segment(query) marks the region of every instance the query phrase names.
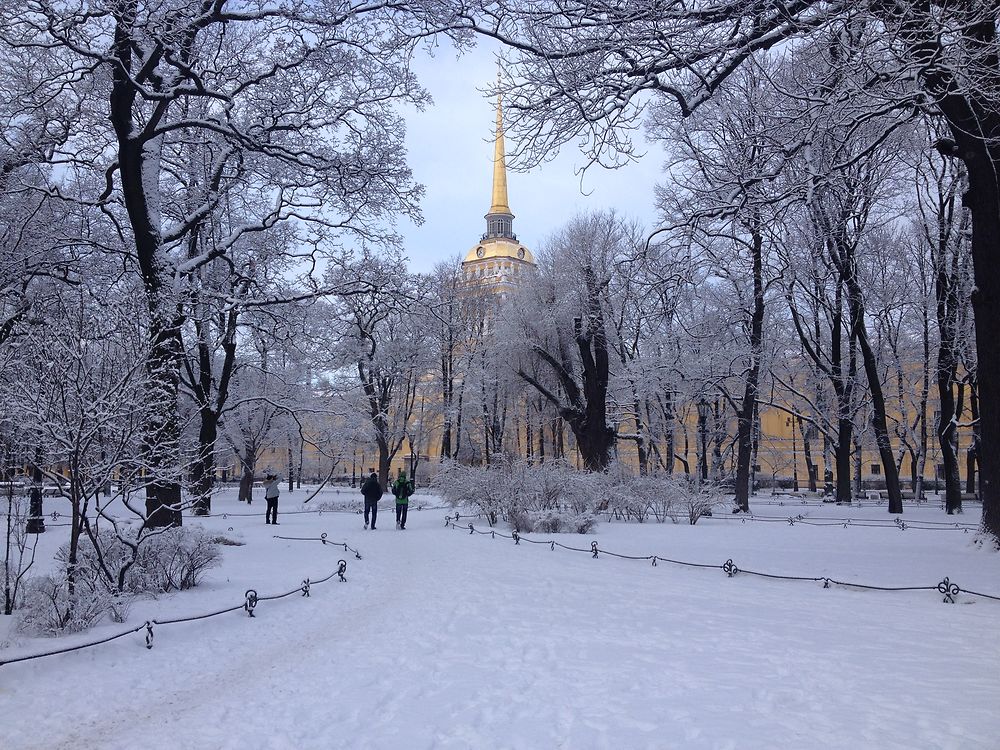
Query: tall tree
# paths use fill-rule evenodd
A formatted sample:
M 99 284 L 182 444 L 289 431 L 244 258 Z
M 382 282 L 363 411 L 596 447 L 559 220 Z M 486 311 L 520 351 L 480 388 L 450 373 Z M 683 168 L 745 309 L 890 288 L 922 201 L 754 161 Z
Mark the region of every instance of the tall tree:
M 508 44 L 514 58 L 506 67 L 512 81 L 505 96 L 512 119 L 507 132 L 531 147 L 527 162 L 538 161 L 566 142 L 581 140 L 593 158 L 609 161 L 631 152 L 633 145 L 627 134 L 651 92 L 673 100 L 684 117 L 712 97 L 724 80 L 758 53 L 796 38 L 848 27 L 866 27 L 863 62 L 827 96 L 852 101 L 856 119 L 868 120 L 920 110 L 941 115 L 951 134 L 936 144 L 941 153 L 965 162 L 969 187 L 963 197 L 971 213 L 971 245 L 976 284 L 975 307 L 981 439 L 981 476 L 984 529 L 1000 544 L 1000 452 L 987 447 L 1000 445 L 1000 355 L 994 345 L 1000 333 L 1000 274 L 996 260 L 1000 246 L 1000 52 L 995 7 L 993 3 L 954 3 L 943 0 L 901 0 L 894 2 L 829 3 L 819 0 L 775 4 L 748 0 L 736 4 L 715 0 L 665 6 L 656 0 L 616 3 L 570 0 L 553 7 L 528 0 L 499 0 L 469 14 L 468 26 Z
M 628 234 L 617 215 L 606 213 L 578 217 L 554 235 L 539 257 L 539 272 L 511 312 L 513 325 L 513 340 L 522 353 L 516 364 L 516 374 L 551 404 L 571 428 L 585 468 L 592 471 L 603 471 L 610 463 L 616 439 L 616 428 L 609 418 L 609 386 L 611 378 L 607 294 L 615 259 L 630 253 Z M 531 369 L 536 363 L 547 376 L 543 379 Z
M 389 213 L 415 213 L 418 194 L 404 161 L 402 122 L 393 105 L 400 100 L 421 104 L 426 99 L 408 71 L 411 50 L 426 30 L 426 19 L 397 7 L 283 0 L 265 5 L 239 0 L 198 0 L 175 3 L 119 0 L 82 7 L 69 1 L 32 0 L 0 11 L 0 39 L 17 50 L 57 50 L 60 66 L 49 80 L 77 81 L 105 97 L 103 113 L 94 105 L 91 116 L 71 137 L 63 160 L 76 171 L 95 170 L 105 188 L 89 199 L 117 221 L 131 243 L 147 301 L 151 347 L 147 367 L 156 402 L 175 405 L 147 425 L 148 460 L 155 466 L 178 465 L 180 433 L 176 405 L 180 380 L 184 290 L 194 272 L 217 257 L 227 257 L 240 238 L 293 220 L 332 230 L 355 229 L 369 242 L 388 239 L 379 222 Z M 205 221 L 231 191 L 247 189 L 246 175 L 253 174 L 252 187 L 269 200 L 219 242 L 196 243 Z M 154 524 L 180 524 L 180 483 L 155 478 L 147 487 L 147 511 Z M 201 144 L 205 160 L 191 162 L 193 144 Z

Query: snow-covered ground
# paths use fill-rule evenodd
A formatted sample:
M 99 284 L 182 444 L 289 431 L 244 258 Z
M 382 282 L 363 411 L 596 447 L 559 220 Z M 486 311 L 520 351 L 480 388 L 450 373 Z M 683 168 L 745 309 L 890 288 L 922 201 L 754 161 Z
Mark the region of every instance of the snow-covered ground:
M 251 508 L 262 515 L 184 521 L 242 537 L 245 546 L 224 548 L 224 561 L 198 589 L 135 604 L 127 626 L 109 624 L 73 637 L 33 640 L 10 632 L 10 618 L 0 618 L 0 660 L 109 635 L 148 619 L 201 613 L 241 603 L 245 589 L 278 594 L 331 572 L 344 557 L 349 582 L 315 586 L 309 596 L 259 603 L 252 619 L 241 611 L 202 621 L 158 627 L 151 651 L 141 632 L 92 649 L 0 667 L 0 745 L 6 750 L 29 748 L 643 748 L 1000 748 L 1000 603 L 962 595 L 950 606 L 935 592 L 878 592 L 746 576 L 574 552 L 449 529 L 442 510 L 412 510 L 406 531 L 394 531 L 390 503 L 383 501 L 378 531 L 364 531 L 357 514 L 284 515 L 278 528 L 264 525 L 262 501 Z M 964 588 L 1000 595 L 1000 555 L 971 545 L 972 533 L 754 522 L 716 518 L 689 525 L 602 523 L 593 535 L 560 537 L 565 544 L 613 551 L 719 564 L 730 558 L 741 568 L 781 574 L 821 576 L 886 586 L 933 585 L 946 576 Z M 884 508 L 756 506 L 761 515 L 886 519 Z M 276 532 L 286 536 L 327 536 L 360 549 L 362 560 L 329 545 L 273 539 Z M 935 507 L 907 508 L 905 520 L 954 520 Z M 39 554 L 44 560 L 66 536 L 62 528 L 43 535 Z M 230 492 L 215 500 L 216 511 L 246 511 Z M 282 497 L 282 509 L 292 510 L 306 493 Z M 978 510 L 956 520 L 975 523 Z

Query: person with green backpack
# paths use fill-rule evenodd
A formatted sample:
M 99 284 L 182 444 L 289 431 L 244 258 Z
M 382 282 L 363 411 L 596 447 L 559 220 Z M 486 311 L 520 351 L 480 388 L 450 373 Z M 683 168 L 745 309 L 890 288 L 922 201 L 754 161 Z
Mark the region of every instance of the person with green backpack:
M 404 530 L 407 516 L 408 502 L 415 489 L 414 481 L 408 480 L 405 471 L 401 470 L 397 479 L 392 485 L 391 490 L 396 499 L 396 525 L 398 529 Z

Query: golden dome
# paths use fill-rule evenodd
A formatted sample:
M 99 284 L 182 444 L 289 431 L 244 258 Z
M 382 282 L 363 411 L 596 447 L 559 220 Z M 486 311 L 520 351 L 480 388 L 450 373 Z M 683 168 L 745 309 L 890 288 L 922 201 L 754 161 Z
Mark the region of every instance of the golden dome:
M 510 259 L 533 265 L 536 263 L 531 251 L 516 241 L 501 237 L 495 238 L 488 238 L 478 243 L 470 249 L 463 260 L 463 265 L 492 259 Z

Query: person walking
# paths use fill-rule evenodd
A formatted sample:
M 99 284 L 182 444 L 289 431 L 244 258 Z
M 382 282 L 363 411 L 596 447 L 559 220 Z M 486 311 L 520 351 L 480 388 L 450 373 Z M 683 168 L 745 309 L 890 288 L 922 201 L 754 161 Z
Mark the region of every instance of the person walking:
M 383 492 L 376 473 L 374 469 L 370 469 L 370 475 L 363 484 L 361 488 L 361 492 L 364 498 L 364 528 L 369 529 L 369 513 L 371 521 L 371 530 L 375 530 L 378 507 L 378 502 L 383 494 Z
M 268 471 L 265 475 L 265 496 L 266 504 L 265 523 L 277 525 L 277 510 L 278 500 L 280 493 L 279 483 L 280 479 L 276 473 Z
M 392 492 L 396 499 L 396 525 L 400 530 L 404 530 L 407 516 L 408 502 L 415 489 L 414 482 L 407 479 L 405 471 L 400 471 L 398 479 L 392 486 Z

